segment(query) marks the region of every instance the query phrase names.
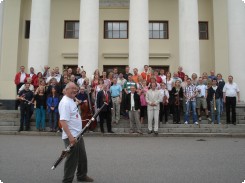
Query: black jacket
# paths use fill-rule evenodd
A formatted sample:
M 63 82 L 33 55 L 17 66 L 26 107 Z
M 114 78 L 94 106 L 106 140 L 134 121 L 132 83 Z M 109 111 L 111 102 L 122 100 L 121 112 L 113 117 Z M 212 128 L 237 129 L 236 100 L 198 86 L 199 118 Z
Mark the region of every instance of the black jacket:
M 140 108 L 140 96 L 136 93 L 134 93 L 134 99 L 135 107 L 134 105 L 135 109 L 135 110 L 139 110 Z M 131 93 L 130 93 L 126 95 L 126 99 L 125 104 L 126 110 L 130 111 L 131 109 Z
M 101 108 L 104 103 L 105 101 L 106 103 L 106 96 L 104 94 L 104 90 L 102 90 L 98 92 L 97 97 L 97 101 L 96 105 L 97 103 L 97 108 Z M 111 111 L 112 106 L 111 95 L 109 91 L 107 91 L 108 99 L 108 105 L 103 108 L 102 111 Z
M 215 93 L 215 98 L 217 99 L 222 98 L 223 94 L 223 92 L 221 88 L 221 86 L 218 86 L 216 90 L 216 92 L 212 87 L 212 86 L 208 89 L 208 93 L 207 98 L 209 101 L 212 101 Z

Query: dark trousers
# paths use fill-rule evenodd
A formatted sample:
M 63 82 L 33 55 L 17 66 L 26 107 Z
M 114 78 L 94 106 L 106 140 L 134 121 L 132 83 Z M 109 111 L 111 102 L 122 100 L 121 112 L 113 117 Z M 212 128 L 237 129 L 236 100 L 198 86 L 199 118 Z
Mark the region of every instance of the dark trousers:
M 125 117 L 126 113 L 126 109 L 125 106 L 126 104 L 125 103 L 126 99 L 126 95 L 128 95 L 124 92 L 126 91 L 122 91 L 122 101 L 120 105 L 120 114 L 124 115 Z
M 64 172 L 63 183 L 72 183 L 72 182 L 74 178 L 75 171 L 77 170 L 76 176 L 77 174 L 77 179 L 81 179 L 85 177 L 87 174 L 87 157 L 84 142 L 83 138 L 81 137 L 79 141 L 77 143 L 71 150 L 66 159 L 64 166 Z M 69 144 L 69 139 L 65 139 L 63 140 L 64 142 L 66 148 Z
M 140 117 L 144 117 L 143 118 L 147 115 L 147 106 L 141 106 L 140 109 Z
M 21 112 L 20 126 L 20 130 L 23 130 L 24 128 L 24 123 L 26 127 L 26 130 L 29 130 L 30 128 L 30 117 L 31 109 L 31 105 L 25 104 L 21 104 L 20 110 Z
M 173 120 L 174 123 L 179 123 L 180 121 L 180 108 L 181 104 L 177 105 L 174 105 L 174 109 Z
M 160 106 L 159 117 L 159 121 L 162 122 L 163 122 L 163 115 L 165 118 L 165 123 L 168 122 L 168 113 L 169 109 L 168 105 L 163 105 L 162 101 L 161 103 L 160 101 Z
M 17 96 L 20 88 L 20 87 L 25 83 L 21 83 L 17 85 L 16 86 L 16 90 Z M 16 100 L 15 103 L 15 110 L 17 110 L 19 105 L 20 105 L 20 101 L 18 100 Z
M 230 123 L 230 107 L 232 110 L 232 123 L 236 123 L 236 97 L 226 97 L 226 119 L 227 123 Z
M 103 134 L 104 132 L 104 128 L 103 123 L 104 125 L 104 120 L 106 120 L 107 126 L 107 131 L 109 132 L 113 131 L 111 129 L 111 112 L 109 111 L 102 111 L 99 116 L 100 118 L 100 129 Z

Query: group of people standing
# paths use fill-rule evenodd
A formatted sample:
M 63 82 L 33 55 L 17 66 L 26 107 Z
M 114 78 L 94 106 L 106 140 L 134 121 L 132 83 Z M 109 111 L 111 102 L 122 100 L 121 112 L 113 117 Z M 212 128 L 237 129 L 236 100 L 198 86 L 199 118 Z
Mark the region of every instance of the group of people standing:
M 240 101 L 239 89 L 236 83 L 233 82 L 233 77 L 229 75 L 227 84 L 223 79 L 221 74 L 215 75 L 214 71 L 210 71 L 210 76 L 205 72 L 199 77 L 194 72 L 190 77 L 183 72 L 183 68 L 179 67 L 177 72 L 174 72 L 172 77 L 170 72 L 165 72 L 164 69 L 157 70 L 153 70 L 146 64 L 142 73 L 139 73 L 136 67 L 131 75 L 129 66 L 125 66 L 125 72 L 120 73 L 116 67 L 110 73 L 104 72 L 100 73 L 99 69 L 96 69 L 91 77 L 86 77 L 86 71 L 79 67 L 74 74 L 71 68 L 64 70 L 62 74 L 59 73 L 59 68 L 57 67 L 52 70 L 47 66 L 44 67 L 44 72 L 35 74 L 33 68 L 30 68 L 30 74 L 25 73 L 25 68 L 21 65 L 20 72 L 16 73 L 15 82 L 18 94 L 17 99 L 21 101 L 20 105 L 21 115 L 21 122 L 20 131 L 24 129 L 24 122 L 28 131 L 30 127 L 30 118 L 35 107 L 36 113 L 36 126 L 38 130 L 45 130 L 45 123 L 46 111 L 49 115 L 50 127 L 50 131 L 56 131 L 58 127 L 58 120 L 59 116 L 58 105 L 64 93 L 64 89 L 69 82 L 74 83 L 77 87 L 77 94 L 75 98 L 80 110 L 82 117 L 85 109 L 93 112 L 100 108 L 104 102 L 109 104 L 104 108 L 97 119 L 102 133 L 105 132 L 103 123 L 106 122 L 108 133 L 113 133 L 111 125 L 118 124 L 122 114 L 129 119 L 130 125 L 130 132 L 142 134 L 141 127 L 147 115 L 148 129 L 148 134 L 153 133 L 158 134 L 158 128 L 159 122 L 168 123 L 169 115 L 173 116 L 173 123 L 181 123 L 181 114 L 184 114 L 184 123 L 189 125 L 191 113 L 193 117 L 193 123 L 198 125 L 202 119 L 202 111 L 204 111 L 207 120 L 214 124 L 216 119 L 220 125 L 220 117 L 226 105 L 226 122 L 236 124 L 236 115 L 235 113 L 236 101 Z M 230 109 L 232 109 L 232 119 L 230 119 Z

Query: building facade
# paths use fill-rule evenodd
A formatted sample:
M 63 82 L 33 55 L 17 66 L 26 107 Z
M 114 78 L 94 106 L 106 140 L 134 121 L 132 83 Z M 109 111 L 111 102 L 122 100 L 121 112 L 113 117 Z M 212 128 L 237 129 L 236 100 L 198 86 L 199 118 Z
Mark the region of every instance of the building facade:
M 25 66 L 27 73 L 32 65 L 36 71 L 42 71 L 43 65 L 48 65 L 52 68 L 58 66 L 61 70 L 67 66 L 83 66 L 89 77 L 97 67 L 102 70 L 112 67 L 129 65 L 131 69 L 137 67 L 141 73 L 145 64 L 157 67 L 162 67 L 174 72 L 181 65 L 186 73 L 190 75 L 194 73 L 200 74 L 214 70 L 218 73 L 222 73 L 226 81 L 228 75 L 233 75 L 241 90 L 241 99 L 245 100 L 245 87 L 243 83 L 245 76 L 244 68 L 245 64 L 245 4 L 243 0 L 68 0 L 3 0 L 0 5 L 0 85 L 0 101 L 12 101 L 16 96 L 16 89 L 13 81 L 16 73 L 21 65 Z

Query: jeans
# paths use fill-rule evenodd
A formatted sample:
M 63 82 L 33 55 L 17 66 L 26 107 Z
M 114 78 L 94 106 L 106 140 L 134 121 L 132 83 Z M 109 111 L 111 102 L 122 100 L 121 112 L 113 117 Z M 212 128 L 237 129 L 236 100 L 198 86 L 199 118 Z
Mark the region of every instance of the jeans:
M 224 106 L 223 97 L 221 97 L 220 100 L 220 114 L 222 114 L 224 110 Z
M 211 109 L 212 122 L 214 123 L 216 114 L 217 116 L 217 122 L 220 123 L 220 108 L 221 104 L 220 106 L 221 100 L 219 99 L 217 99 L 215 100 L 216 104 L 216 111 L 214 110 L 213 99 L 210 103 Z
M 49 113 L 49 125 L 50 129 L 54 129 L 53 130 L 57 128 L 57 119 L 58 113 L 51 110 Z M 52 120 L 52 115 L 53 117 L 54 120 Z
M 193 123 L 196 122 L 197 122 L 197 118 L 196 107 L 196 101 L 189 101 L 188 103 L 187 101 L 185 114 L 184 121 L 187 122 L 185 121 L 189 122 L 190 107 L 192 109 L 193 117 Z
M 43 106 L 40 106 L 40 108 L 36 108 L 36 128 L 38 129 L 43 128 L 41 129 L 45 129 L 45 120 L 46 116 L 45 109 Z

